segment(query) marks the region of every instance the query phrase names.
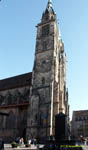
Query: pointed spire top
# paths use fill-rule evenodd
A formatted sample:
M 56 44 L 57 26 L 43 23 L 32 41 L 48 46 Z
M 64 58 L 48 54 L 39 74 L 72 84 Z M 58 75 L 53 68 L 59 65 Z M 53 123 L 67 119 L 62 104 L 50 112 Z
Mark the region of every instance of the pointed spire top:
M 47 9 L 50 10 L 48 9 L 52 8 L 52 0 L 48 0 Z
M 52 4 L 52 0 L 48 0 L 47 6 L 44 12 L 43 13 L 42 18 L 42 22 L 44 22 L 54 19 L 56 20 L 56 14 L 53 9 Z

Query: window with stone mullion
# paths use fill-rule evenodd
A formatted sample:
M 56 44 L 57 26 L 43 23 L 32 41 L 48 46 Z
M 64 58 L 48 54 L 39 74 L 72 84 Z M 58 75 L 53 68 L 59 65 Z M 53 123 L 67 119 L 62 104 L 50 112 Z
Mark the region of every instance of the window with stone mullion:
M 42 29 L 42 36 L 44 37 L 49 35 L 49 25 L 45 25 L 47 26 L 43 26 Z

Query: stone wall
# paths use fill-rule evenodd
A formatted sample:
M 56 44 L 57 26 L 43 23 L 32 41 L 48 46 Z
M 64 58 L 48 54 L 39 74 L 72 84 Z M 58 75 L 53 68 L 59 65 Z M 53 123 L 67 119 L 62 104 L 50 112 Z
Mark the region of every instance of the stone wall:
M 29 97 L 30 91 L 29 86 L 24 86 L 26 87 L 21 87 L 13 89 L 8 89 L 4 91 L 0 91 L 0 112 L 9 114 L 7 116 L 3 115 L 0 115 L 0 137 L 2 137 L 3 138 L 5 142 L 11 142 L 17 137 L 24 137 L 26 140 L 26 135 L 27 119 L 27 111 L 29 103 Z

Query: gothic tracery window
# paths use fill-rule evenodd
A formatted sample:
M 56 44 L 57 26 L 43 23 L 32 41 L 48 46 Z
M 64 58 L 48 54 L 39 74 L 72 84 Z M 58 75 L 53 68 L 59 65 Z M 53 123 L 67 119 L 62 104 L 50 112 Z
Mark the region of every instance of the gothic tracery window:
M 49 25 L 45 25 L 47 26 L 43 26 L 42 29 L 42 36 L 44 37 L 49 35 Z
M 15 114 L 11 111 L 10 110 L 9 115 L 6 120 L 6 127 L 7 129 L 11 129 L 16 128 L 16 118 Z

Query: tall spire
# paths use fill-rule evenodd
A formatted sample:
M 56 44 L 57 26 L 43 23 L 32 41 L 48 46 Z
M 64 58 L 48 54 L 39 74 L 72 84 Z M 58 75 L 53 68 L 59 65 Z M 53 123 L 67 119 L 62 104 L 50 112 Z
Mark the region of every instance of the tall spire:
M 56 15 L 53 9 L 52 4 L 52 0 L 48 0 L 47 6 L 44 12 L 43 13 L 42 18 L 42 22 L 44 22 L 48 21 L 52 19 L 56 19 Z
M 52 0 L 48 0 L 47 6 L 46 9 L 48 12 L 52 12 L 53 11 L 54 12 L 52 5 Z

